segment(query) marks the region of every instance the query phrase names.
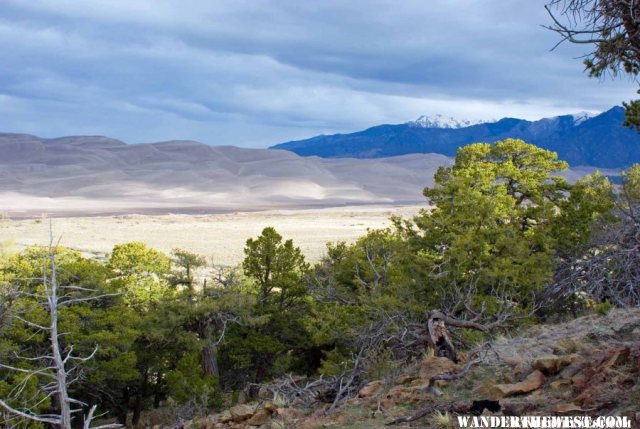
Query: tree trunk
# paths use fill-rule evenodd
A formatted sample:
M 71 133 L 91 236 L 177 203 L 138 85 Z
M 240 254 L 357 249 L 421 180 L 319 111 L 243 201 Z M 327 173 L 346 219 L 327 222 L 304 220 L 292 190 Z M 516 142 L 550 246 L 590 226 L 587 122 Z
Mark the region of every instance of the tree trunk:
M 141 416 L 142 409 L 144 404 L 144 400 L 146 396 L 148 376 L 148 370 L 145 370 L 144 375 L 137 393 L 135 400 L 132 419 L 132 425 L 137 425 Z
M 202 350 L 202 364 L 204 375 L 207 376 L 213 375 L 219 378 L 219 370 L 217 354 L 217 346 L 209 339 L 205 345 Z
M 211 321 L 206 321 L 199 324 L 198 334 L 204 343 L 202 350 L 202 367 L 204 375 L 206 376 L 215 375 L 219 380 L 218 350 L 213 338 L 213 329 Z
M 55 370 L 55 378 L 57 386 L 57 402 L 60 412 L 59 416 L 60 420 L 59 427 L 62 429 L 71 429 L 71 412 L 70 401 L 67 389 L 67 374 L 65 366 L 65 361 L 62 355 L 59 341 L 58 326 L 58 287 L 57 283 L 55 259 L 52 253 L 50 257 L 51 265 L 51 279 L 49 283 L 50 290 L 47 297 L 50 314 L 50 338 L 53 362 Z M 46 286 L 46 278 L 45 280 L 45 288 Z
M 453 345 L 449 336 L 445 321 L 437 315 L 433 315 L 429 318 L 428 325 L 428 331 L 430 338 L 430 346 L 433 347 L 435 356 L 445 357 L 457 363 L 458 359 Z
M 118 405 L 116 409 L 116 414 L 117 422 L 122 425 L 126 427 L 127 421 L 127 414 L 129 406 L 130 394 L 128 388 L 123 388 L 122 399 Z

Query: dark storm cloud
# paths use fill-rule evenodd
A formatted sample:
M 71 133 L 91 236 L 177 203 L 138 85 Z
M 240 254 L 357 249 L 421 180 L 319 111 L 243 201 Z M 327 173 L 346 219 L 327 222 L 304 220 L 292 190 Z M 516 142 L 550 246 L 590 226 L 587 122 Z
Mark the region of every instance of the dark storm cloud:
M 569 45 L 550 53 L 557 37 L 539 26 L 547 21 L 542 1 L 521 0 L 339 1 L 184 1 L 138 0 L 134 1 L 4 0 L 0 5 L 0 49 L 4 57 L 0 72 L 0 130 L 26 132 L 48 136 L 85 133 L 110 135 L 130 141 L 189 138 L 212 143 L 257 146 L 322 133 L 353 130 L 383 122 L 402 122 L 423 114 L 439 113 L 473 119 L 513 116 L 532 118 L 581 110 L 603 110 L 633 95 L 634 85 L 624 81 L 600 83 L 583 75 L 579 57 L 583 52 Z

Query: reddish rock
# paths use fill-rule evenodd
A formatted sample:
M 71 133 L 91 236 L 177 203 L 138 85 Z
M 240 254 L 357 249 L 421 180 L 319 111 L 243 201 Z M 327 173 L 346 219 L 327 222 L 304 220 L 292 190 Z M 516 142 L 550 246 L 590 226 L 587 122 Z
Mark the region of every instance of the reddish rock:
M 436 375 L 447 373 L 457 372 L 459 370 L 459 366 L 448 358 L 442 357 L 429 356 L 424 359 L 421 364 L 420 369 L 420 376 L 426 380 L 427 380 L 433 376 Z
M 575 404 L 571 403 L 566 403 L 568 404 L 558 404 L 556 407 L 555 412 L 559 413 L 578 412 L 583 412 L 587 410 L 584 410 L 579 406 Z
M 557 374 L 566 367 L 578 359 L 578 355 L 565 355 L 563 356 L 548 356 L 536 359 L 533 364 L 534 368 L 539 370 L 546 375 L 553 375 Z
M 385 398 L 380 401 L 380 407 L 383 409 L 387 410 L 392 408 L 396 405 L 394 400 L 389 398 Z
M 276 412 L 277 408 L 271 401 L 266 401 L 263 405 L 263 409 L 267 410 L 268 412 L 272 413 Z
M 234 422 L 238 422 L 243 421 L 249 418 L 253 415 L 255 411 L 255 407 L 245 404 L 241 404 L 233 407 L 229 410 L 231 414 L 232 418 Z
M 372 396 L 376 394 L 380 389 L 382 385 L 382 381 L 377 380 L 379 381 L 373 381 L 369 383 L 362 387 L 358 393 L 358 396 L 362 398 L 367 398 Z
M 550 383 L 551 388 L 556 390 L 561 388 L 565 386 L 568 386 L 572 384 L 572 381 L 569 379 L 559 379 L 561 380 L 557 380 Z
M 265 409 L 259 409 L 254 415 L 249 418 L 246 422 L 247 425 L 256 426 L 260 426 L 267 423 L 270 419 L 271 414 Z
M 411 383 L 416 380 L 417 380 L 417 376 L 405 375 L 399 377 L 395 380 L 395 384 L 398 385 L 402 385 L 406 384 Z
M 510 384 L 494 384 L 486 387 L 488 393 L 495 398 L 499 398 L 504 397 L 532 392 L 540 388 L 544 384 L 545 380 L 544 374 L 541 371 L 537 370 L 528 375 L 526 379 L 518 383 Z

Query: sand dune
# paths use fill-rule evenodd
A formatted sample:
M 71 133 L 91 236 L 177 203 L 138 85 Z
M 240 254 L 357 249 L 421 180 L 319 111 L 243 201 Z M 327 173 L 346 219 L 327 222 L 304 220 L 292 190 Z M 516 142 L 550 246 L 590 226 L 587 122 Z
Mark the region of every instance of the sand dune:
M 0 134 L 0 211 L 12 217 L 33 217 L 45 213 L 57 216 L 72 216 L 132 213 L 162 214 L 167 213 L 216 213 L 278 209 L 300 209 L 368 205 L 381 206 L 423 204 L 422 188 L 433 184 L 433 174 L 439 166 L 452 164 L 452 159 L 439 154 L 413 154 L 389 158 L 365 159 L 301 157 L 289 151 L 239 148 L 231 146 L 210 146 L 192 141 L 172 141 L 144 144 L 128 144 L 106 137 L 81 136 L 46 139 L 20 134 Z M 573 181 L 592 171 L 590 167 L 578 168 L 565 173 Z
M 56 215 L 114 214 L 120 213 L 217 212 L 358 205 L 400 205 L 423 202 L 421 190 L 431 182 L 436 166 L 448 164 L 452 161 L 443 155 L 424 154 L 385 159 L 338 159 L 304 158 L 287 151 L 237 148 L 230 146 L 214 147 L 191 141 L 171 141 L 158 143 L 129 145 L 106 137 L 67 137 L 49 140 L 27 135 L 0 134 L 0 210 L 14 217 L 32 217 L 45 212 Z

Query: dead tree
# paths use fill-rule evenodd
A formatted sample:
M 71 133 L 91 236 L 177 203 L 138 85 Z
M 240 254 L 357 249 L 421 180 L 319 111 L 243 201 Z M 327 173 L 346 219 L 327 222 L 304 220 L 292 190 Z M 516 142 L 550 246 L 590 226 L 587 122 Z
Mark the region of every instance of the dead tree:
M 511 299 L 505 288 L 493 287 L 487 298 L 492 300 L 494 305 L 492 311 L 488 311 L 484 300 L 474 306 L 478 293 L 476 285 L 472 282 L 463 288 L 453 285 L 442 291 L 441 308 L 433 310 L 428 313 L 426 323 L 409 325 L 414 331 L 415 342 L 411 345 L 422 344 L 428 352 L 432 351 L 435 356 L 446 357 L 455 362 L 458 361 L 455 344 L 463 346 L 469 346 L 456 338 L 455 329 L 458 328 L 475 330 L 488 334 L 500 329 L 508 328 L 521 320 L 532 316 L 541 304 L 533 304 L 532 308 L 527 311 L 519 310 L 515 301 Z
M 231 311 L 210 311 L 202 314 L 197 321 L 197 330 L 199 337 L 203 340 L 204 344 L 202 350 L 202 365 L 204 374 L 219 377 L 220 374 L 218 362 L 218 348 L 225 338 L 227 330 L 230 325 L 243 325 L 241 317 L 237 314 Z
M 79 365 L 73 365 L 74 361 L 80 364 L 93 358 L 97 350 L 97 345 L 88 357 L 73 356 L 73 344 L 65 347 L 61 339 L 65 334 L 58 331 L 60 310 L 66 306 L 114 295 L 115 294 L 92 295 L 76 297 L 74 293 L 82 292 L 84 294 L 94 291 L 79 286 L 59 285 L 57 276 L 58 270 L 56 255 L 56 248 L 53 243 L 53 236 L 50 231 L 50 242 L 47 253 L 43 259 L 42 294 L 23 291 L 17 293 L 39 300 L 48 315 L 48 322 L 46 326 L 27 320 L 16 314 L 12 316 L 38 332 L 46 334 L 49 352 L 41 356 L 20 358 L 31 363 L 39 363 L 42 367 L 30 369 L 0 363 L 0 369 L 22 373 L 27 375 L 14 390 L 19 394 L 28 380 L 34 377 L 49 380 L 46 384 L 40 386 L 41 391 L 47 395 L 34 406 L 19 409 L 9 404 L 10 398 L 0 399 L 0 407 L 12 416 L 50 425 L 62 429 L 71 429 L 73 415 L 77 413 L 83 414 L 86 404 L 69 396 L 69 388 L 73 381 Z M 84 416 L 83 429 L 104 429 L 122 427 L 118 424 L 109 424 L 91 427 L 97 405 L 92 405 Z M 34 411 L 36 407 L 50 398 L 54 400 L 57 412 L 44 414 Z
M 585 62 L 592 75 L 599 76 L 604 72 L 610 71 L 615 74 L 620 69 L 626 73 L 637 74 L 640 63 L 640 0 L 552 0 L 545 6 L 554 24 L 545 27 L 561 35 L 561 39 L 558 44 L 566 41 L 577 44 L 596 46 Z
M 556 270 L 554 283 L 547 287 L 541 300 L 571 308 L 587 304 L 589 299 L 598 302 L 608 302 L 619 307 L 640 306 L 640 222 L 635 217 L 620 211 L 618 222 L 602 225 L 587 247 L 576 257 L 563 261 Z
M 607 73 L 613 76 L 623 73 L 635 79 L 640 72 L 640 0 L 552 0 L 545 6 L 553 22 L 547 28 L 559 34 L 560 40 L 556 46 L 566 41 L 583 46 L 593 46 L 591 52 L 586 54 L 583 62 L 591 77 L 603 78 Z M 635 99 L 628 103 L 624 102 L 626 120 L 624 124 L 640 131 L 640 100 Z

